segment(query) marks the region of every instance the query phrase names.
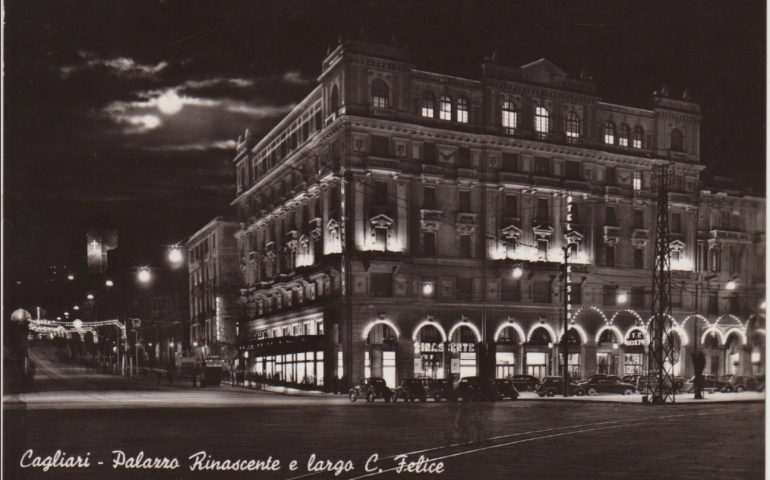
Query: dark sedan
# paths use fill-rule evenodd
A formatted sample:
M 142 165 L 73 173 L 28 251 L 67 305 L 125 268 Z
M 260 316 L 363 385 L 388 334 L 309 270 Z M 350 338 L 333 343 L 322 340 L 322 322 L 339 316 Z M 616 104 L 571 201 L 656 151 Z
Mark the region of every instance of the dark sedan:
M 519 392 L 524 391 L 535 391 L 540 383 L 540 379 L 536 377 L 529 375 L 513 375 L 510 380 Z
M 498 399 L 508 398 L 511 400 L 515 400 L 519 397 L 519 393 L 513 383 L 508 379 L 498 379 L 494 381 L 496 387 L 498 391 Z
M 544 377 L 540 385 L 537 387 L 536 392 L 540 397 L 552 397 L 556 395 L 562 395 L 564 391 L 564 382 L 562 377 L 552 376 Z M 586 393 L 582 390 L 578 389 L 578 383 L 573 380 L 570 380 L 570 395 L 582 395 Z
M 422 380 L 420 379 L 404 379 L 396 390 L 394 398 L 394 401 L 401 399 L 413 402 L 418 400 L 422 402 L 425 402 L 427 398 L 427 393 Z
M 576 394 L 582 394 L 595 395 L 601 393 L 612 393 L 628 395 L 632 394 L 636 392 L 636 387 L 631 384 L 623 382 L 615 376 L 601 375 L 592 375 L 587 381 L 579 383 L 576 389 Z
M 454 387 L 452 381 L 448 379 L 424 379 L 423 382 L 426 389 L 426 393 L 429 398 L 433 398 L 436 402 L 443 400 L 451 401 L 455 399 Z
M 393 397 L 393 392 L 387 385 L 384 379 L 379 377 L 364 378 L 360 384 L 350 389 L 349 394 L 349 398 L 351 402 L 355 402 L 360 397 L 365 398 L 367 402 L 373 402 L 379 398 L 383 398 L 386 402 L 390 402 Z
M 462 378 L 455 389 L 455 399 L 465 401 L 493 401 L 497 400 L 499 394 L 495 382 L 476 376 Z

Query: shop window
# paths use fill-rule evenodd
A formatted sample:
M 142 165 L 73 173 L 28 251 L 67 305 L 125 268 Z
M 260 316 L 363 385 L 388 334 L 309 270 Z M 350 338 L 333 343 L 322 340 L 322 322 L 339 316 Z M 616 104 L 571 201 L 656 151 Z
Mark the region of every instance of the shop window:
M 538 378 L 542 378 L 548 374 L 547 353 L 539 352 L 527 352 L 526 356 L 527 374 Z
M 495 378 L 502 379 L 510 378 L 514 375 L 515 361 L 515 357 L 514 352 L 495 352 L 496 367 Z
M 577 143 L 579 139 L 581 130 L 580 125 L 580 118 L 578 114 L 574 111 L 570 111 L 567 115 L 565 119 L 565 133 L 568 143 Z
M 441 96 L 439 100 L 439 118 L 443 120 L 452 121 L 452 102 L 450 97 L 446 96 Z
M 375 297 L 392 297 L 392 290 L 393 278 L 391 273 L 371 273 L 370 278 L 371 286 L 370 284 L 371 295 Z
M 518 113 L 516 107 L 514 103 L 510 101 L 505 101 L 502 105 L 502 125 L 504 133 L 508 135 L 513 135 L 517 127 L 518 121 Z
M 467 99 L 463 97 L 459 97 L 457 101 L 457 111 L 456 109 L 457 122 L 462 123 L 469 123 L 469 108 Z
M 379 79 L 375 79 L 372 83 L 371 91 L 372 97 L 372 106 L 376 108 L 389 108 L 389 89 L 387 84 L 383 80 Z
M 550 130 L 550 113 L 545 107 L 539 106 L 535 110 L 535 128 L 536 136 L 541 139 L 546 138 Z
M 364 354 L 364 377 L 367 378 L 371 378 L 372 376 L 371 359 L 371 354 L 369 351 L 365 351 Z
M 607 352 L 597 352 L 597 374 L 617 375 L 617 371 L 618 355 L 613 353 Z

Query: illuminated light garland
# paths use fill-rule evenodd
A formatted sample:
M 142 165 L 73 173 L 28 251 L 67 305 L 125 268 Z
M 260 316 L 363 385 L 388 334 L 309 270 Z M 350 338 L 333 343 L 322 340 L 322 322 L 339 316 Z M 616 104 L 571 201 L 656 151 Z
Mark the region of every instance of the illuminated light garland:
M 527 335 L 527 341 L 531 341 L 532 336 L 536 329 L 540 328 L 544 328 L 549 334 L 552 343 L 556 342 L 557 336 L 555 332 L 551 326 L 547 324 L 543 323 L 537 323 L 531 327 Z
M 579 335 L 583 344 L 587 344 L 588 340 L 588 337 L 585 331 L 581 326 L 576 324 L 572 324 L 566 333 L 570 332 L 568 331 L 574 329 Z M 562 333 L 562 334 L 559 339 L 560 342 L 565 337 L 565 333 Z
M 618 315 L 625 312 L 625 313 L 629 313 L 636 317 L 638 321 L 640 324 L 644 324 L 644 321 L 640 314 L 639 314 L 635 311 L 631 309 L 624 309 L 618 311 L 614 313 L 610 319 L 609 318 L 608 324 L 612 325 Z
M 446 333 L 442 326 L 438 322 L 431 320 L 427 319 L 418 324 L 414 331 L 412 337 L 413 342 L 417 342 L 419 331 L 424 327 L 429 325 L 435 327 L 439 332 L 442 338 L 442 342 L 447 342 L 448 338 Z
M 379 324 L 383 324 L 388 326 L 393 329 L 396 334 L 396 337 L 399 338 L 400 336 L 400 331 L 396 325 L 390 320 L 386 319 L 379 319 L 370 323 L 364 328 L 362 337 L 364 341 L 366 341 L 371 330 L 375 326 Z
M 595 339 L 595 343 L 598 344 L 600 340 L 601 335 L 606 331 L 612 331 L 618 339 L 616 342 L 617 343 L 623 344 L 626 337 L 622 333 L 615 325 L 608 324 L 601 327 L 597 332 Z
M 744 322 L 739 319 L 740 318 L 732 314 L 723 314 L 717 318 L 713 326 L 717 326 L 723 318 L 727 317 L 733 319 L 739 325 L 742 327 L 746 327 L 745 326 Z
M 527 337 L 522 327 L 516 322 L 508 320 L 501 324 L 496 330 L 494 336 L 494 340 L 496 343 L 500 335 L 505 328 L 513 328 L 516 332 L 519 338 L 519 342 L 523 342 L 527 340 Z
M 595 306 L 589 306 L 585 307 L 582 307 L 577 311 L 573 317 L 573 321 L 577 321 L 578 318 L 581 312 L 582 313 L 586 309 L 595 311 L 596 312 L 601 316 L 605 323 L 610 323 L 606 316 L 602 310 Z
M 740 338 L 742 342 L 742 345 L 747 345 L 748 342 L 746 333 L 743 328 L 733 327 L 724 332 L 724 344 L 726 344 L 732 334 L 737 334 Z
M 478 342 L 481 343 L 482 339 L 481 334 L 479 330 L 474 324 L 467 320 L 461 322 L 454 325 L 450 330 L 448 334 L 448 338 L 451 339 L 453 335 L 456 330 L 463 326 L 467 327 L 473 331 L 476 337 Z
M 704 331 L 701 337 L 701 344 L 705 346 L 706 339 L 709 335 L 713 334 L 718 337 L 718 341 L 719 345 L 725 345 L 725 338 L 724 333 L 719 330 L 716 326 L 711 326 Z
M 699 319 L 706 323 L 708 326 L 707 328 L 715 327 L 716 325 L 717 324 L 712 325 L 705 316 L 704 316 L 700 314 L 692 314 L 688 316 L 682 321 L 682 326 L 684 329 L 686 325 L 689 320 L 694 318 L 695 320 Z

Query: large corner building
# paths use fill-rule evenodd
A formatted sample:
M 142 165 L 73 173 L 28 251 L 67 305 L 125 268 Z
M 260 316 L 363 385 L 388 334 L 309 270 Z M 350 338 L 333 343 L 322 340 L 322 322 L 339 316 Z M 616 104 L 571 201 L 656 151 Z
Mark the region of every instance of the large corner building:
M 669 199 L 675 356 L 674 374 L 692 375 L 690 353 L 696 344 L 707 352 L 706 374 L 764 374 L 764 301 L 765 199 L 704 186 L 700 156 L 700 108 L 685 95 L 676 98 L 665 88 L 653 94 L 648 109 L 603 102 L 590 77 L 572 78 L 546 58 L 515 68 L 486 59 L 479 78 L 470 80 L 416 69 L 406 48 L 346 40 L 324 60 L 316 88 L 261 140 L 248 133 L 239 139 L 234 164 L 237 172 L 236 233 L 242 301 L 246 311 L 239 325 L 240 362 L 252 374 L 274 382 L 328 387 L 335 376 L 355 383 L 365 376 L 383 376 L 390 385 L 409 377 L 507 376 L 526 372 L 539 377 L 558 373 L 561 341 L 568 344 L 568 369 L 577 378 L 597 373 L 636 374 L 645 370 L 656 216 L 652 172 L 655 165 L 670 164 L 674 171 Z M 568 332 L 563 334 L 562 265 L 567 238 L 572 244 Z M 568 197 L 577 205 L 569 230 L 565 227 Z

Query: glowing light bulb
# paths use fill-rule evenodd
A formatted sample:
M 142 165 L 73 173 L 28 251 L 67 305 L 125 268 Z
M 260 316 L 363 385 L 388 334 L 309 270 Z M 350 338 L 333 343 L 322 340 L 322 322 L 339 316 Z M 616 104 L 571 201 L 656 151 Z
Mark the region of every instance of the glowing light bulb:
M 514 279 L 518 279 L 522 277 L 523 273 L 523 269 L 519 266 L 517 266 L 513 268 L 512 272 L 512 276 Z
M 181 264 L 183 261 L 183 256 L 182 252 L 180 248 L 175 246 L 170 249 L 168 253 L 168 259 L 172 264 L 177 265 Z
M 627 303 L 628 299 L 628 296 L 626 292 L 620 292 L 617 296 L 617 301 L 619 304 L 623 304 Z
M 726 283 L 725 288 L 730 291 L 735 290 L 737 287 L 737 283 L 733 280 L 731 280 Z
M 105 282 L 105 286 L 110 287 L 114 286 L 114 282 L 112 280 L 108 279 Z
M 138 272 L 137 276 L 138 280 L 142 283 L 147 283 L 151 280 L 152 276 L 149 268 L 147 267 L 141 267 Z
M 433 286 L 432 282 L 427 282 L 423 284 L 423 290 L 422 288 L 423 295 L 427 296 L 432 295 L 434 287 Z

